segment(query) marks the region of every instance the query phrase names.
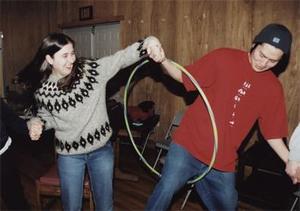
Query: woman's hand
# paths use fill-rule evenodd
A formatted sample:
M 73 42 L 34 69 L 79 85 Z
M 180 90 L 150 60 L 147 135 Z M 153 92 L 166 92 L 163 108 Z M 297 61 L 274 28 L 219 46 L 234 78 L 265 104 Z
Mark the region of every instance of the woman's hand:
M 35 141 L 39 139 L 41 135 L 43 130 L 43 127 L 44 123 L 39 119 L 41 118 L 34 117 L 32 118 L 27 122 L 27 126 L 29 131 L 29 135 L 31 139 Z
M 153 36 L 150 36 L 146 38 L 144 42 L 144 49 L 146 49 L 148 54 L 151 59 L 158 63 L 161 63 L 165 61 L 166 59 L 166 57 L 164 51 L 160 42 L 157 38 Z

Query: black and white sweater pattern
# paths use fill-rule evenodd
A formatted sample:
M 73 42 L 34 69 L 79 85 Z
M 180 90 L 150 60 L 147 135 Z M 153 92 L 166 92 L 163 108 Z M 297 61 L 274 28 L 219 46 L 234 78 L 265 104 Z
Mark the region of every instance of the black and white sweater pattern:
M 44 121 L 46 129 L 55 128 L 56 144 L 56 149 L 57 153 L 66 155 L 87 153 L 96 150 L 105 145 L 111 136 L 112 132 L 107 113 L 106 104 L 106 85 L 109 79 L 113 77 L 119 70 L 132 64 L 138 61 L 146 52 L 142 49 L 143 42 L 139 42 L 119 51 L 113 55 L 96 60 L 86 60 L 80 77 L 73 85 L 71 91 L 64 91 L 58 88 L 57 84 L 58 80 L 52 73 L 49 77 L 35 93 L 35 96 L 38 107 L 38 116 Z

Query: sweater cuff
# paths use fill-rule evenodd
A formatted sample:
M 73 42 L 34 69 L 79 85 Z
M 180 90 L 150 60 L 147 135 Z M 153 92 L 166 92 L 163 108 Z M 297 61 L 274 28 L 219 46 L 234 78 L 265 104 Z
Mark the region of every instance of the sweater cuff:
M 39 119 L 43 122 L 43 126 L 42 131 L 46 131 L 45 130 L 49 129 L 49 126 L 48 128 L 46 127 L 47 121 L 42 118 L 41 116 L 38 116 L 36 117 L 41 118 Z
M 136 49 L 140 52 L 139 57 L 142 57 L 146 55 L 147 54 L 147 50 L 145 49 L 143 49 L 144 42 L 146 38 L 138 41 L 139 45 L 140 46 Z
M 289 155 L 289 158 L 288 159 L 292 161 L 300 161 L 300 154 L 295 152 L 293 152 L 291 151 Z

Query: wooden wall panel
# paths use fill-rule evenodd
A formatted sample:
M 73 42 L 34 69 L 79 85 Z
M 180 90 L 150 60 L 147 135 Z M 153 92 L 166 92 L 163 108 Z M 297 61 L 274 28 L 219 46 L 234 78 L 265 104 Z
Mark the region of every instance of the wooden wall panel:
M 155 77 L 148 81 L 147 88 L 147 95 L 152 97 L 156 104 L 156 108 L 161 115 L 161 119 L 160 124 L 162 126 L 157 132 L 157 136 L 163 137 L 165 132 L 165 126 L 168 126 L 174 115 L 176 111 L 182 109 L 183 105 L 182 98 L 177 95 L 180 94 L 173 91 L 172 88 L 174 83 L 177 83 L 168 77 L 163 77 L 161 69 L 157 66 L 153 66 L 149 74 Z M 178 59 L 174 57 L 176 51 L 177 45 L 176 38 L 177 34 L 176 30 L 177 20 L 174 16 L 177 12 L 177 6 L 175 1 L 154 1 L 151 13 L 150 26 L 151 26 L 149 34 L 153 35 L 159 38 L 164 45 L 165 52 L 169 57 L 179 63 Z M 168 113 L 168 115 L 164 114 Z
M 252 22 L 253 2 L 245 0 L 239 1 L 233 1 L 227 2 L 226 6 L 225 15 L 220 21 L 226 26 L 225 29 L 226 33 L 224 34 L 225 38 L 223 46 L 234 48 L 238 48 L 246 50 L 250 48 L 253 36 L 252 31 Z
M 124 16 L 123 26 L 125 26 L 124 31 L 122 38 L 123 40 L 127 40 L 129 44 L 138 40 L 144 37 L 149 30 L 150 24 L 150 15 L 149 10 L 145 11 L 144 12 L 143 8 L 150 4 L 146 1 L 127 1 L 126 4 L 122 4 L 122 10 L 126 12 Z M 152 100 L 144 98 L 146 95 L 147 79 L 139 82 L 135 85 L 130 94 L 129 99 L 129 104 L 134 105 L 138 103 L 143 100 Z M 122 43 L 122 46 L 126 46 L 127 44 Z M 140 72 L 137 72 L 138 76 Z M 142 88 L 141 86 L 142 83 Z
M 299 84 L 300 78 L 300 60 L 299 62 L 300 55 L 300 51 L 297 49 L 300 49 L 300 43 L 299 39 L 300 35 L 300 2 L 298 2 L 298 6 L 296 8 L 297 14 L 295 22 L 296 22 L 296 27 L 294 35 L 294 54 L 292 61 L 295 63 L 291 71 L 292 76 L 290 77 L 295 77 L 294 84 L 296 85 L 292 87 L 290 91 L 290 92 L 294 94 L 291 94 L 291 99 L 293 99 L 292 103 L 289 103 L 292 101 L 287 101 L 289 104 L 291 109 L 289 111 L 289 117 L 293 119 L 295 123 L 300 121 L 300 82 Z M 293 124 L 290 128 L 293 127 L 293 130 L 297 124 Z M 298 119 L 297 116 L 297 112 L 298 114 Z
M 280 77 L 284 85 L 284 89 L 286 94 L 286 103 L 288 112 L 290 133 L 292 132 L 297 125 L 300 120 L 300 63 L 299 59 L 300 57 L 300 39 L 299 41 L 300 33 L 300 1 L 297 1 L 297 3 L 294 3 L 294 12 L 290 20 L 293 33 L 293 47 L 289 69 Z
M 57 16 L 52 12 L 50 13 L 49 8 L 50 8 L 57 3 L 53 1 L 1 1 L 1 20 L 2 18 L 1 30 L 4 34 L 4 69 L 5 75 L 4 79 L 6 84 L 9 84 L 10 89 L 15 89 L 11 82 L 17 72 L 23 68 L 33 57 L 42 39 L 48 32 L 54 30 L 50 27 L 57 26 L 52 24 L 53 20 L 49 20 L 50 17 Z
M 94 0 L 94 3 L 95 7 L 94 13 L 95 17 L 99 18 L 104 17 L 112 16 L 116 16 L 119 14 L 117 13 L 119 4 L 117 0 L 106 1 L 102 1 Z M 103 8 L 100 10 L 96 9 L 97 8 Z
M 77 1 L 65 0 L 63 1 L 57 1 L 57 9 L 56 7 L 57 13 L 57 23 L 68 23 L 79 20 L 79 8 L 81 7 L 80 2 L 82 1 Z

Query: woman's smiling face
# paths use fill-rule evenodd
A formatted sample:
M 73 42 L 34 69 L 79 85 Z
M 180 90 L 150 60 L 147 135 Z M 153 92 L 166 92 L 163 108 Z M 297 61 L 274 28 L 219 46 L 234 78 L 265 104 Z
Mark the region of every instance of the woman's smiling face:
M 46 57 L 47 62 L 52 66 L 52 73 L 60 78 L 62 78 L 70 74 L 72 70 L 74 62 L 75 62 L 76 58 L 73 45 L 71 44 L 73 43 L 69 43 L 67 44 L 53 55 L 53 57 L 52 57 L 48 55 Z

